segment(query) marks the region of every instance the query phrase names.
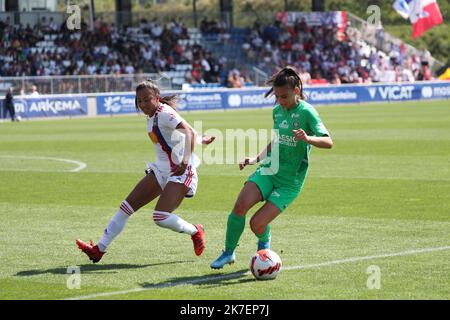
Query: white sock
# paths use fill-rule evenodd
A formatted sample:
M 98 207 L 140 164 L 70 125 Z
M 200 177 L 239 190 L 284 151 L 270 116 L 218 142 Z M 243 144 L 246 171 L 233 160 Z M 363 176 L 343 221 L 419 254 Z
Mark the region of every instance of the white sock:
M 107 248 L 118 234 L 122 231 L 129 218 L 134 212 L 133 208 L 129 205 L 127 201 L 124 200 L 121 204 L 119 211 L 111 218 L 107 227 L 104 231 L 104 233 L 100 240 L 98 244 L 100 251 L 105 252 Z
M 187 222 L 181 218 L 174 214 L 168 212 L 158 211 L 154 211 L 153 216 L 153 220 L 158 226 L 172 230 L 176 232 L 189 234 L 191 236 L 198 232 L 196 227 L 192 224 Z

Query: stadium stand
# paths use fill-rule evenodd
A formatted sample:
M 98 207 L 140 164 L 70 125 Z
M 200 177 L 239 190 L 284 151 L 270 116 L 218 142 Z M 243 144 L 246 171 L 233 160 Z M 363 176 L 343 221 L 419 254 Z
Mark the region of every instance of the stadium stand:
M 84 22 L 80 31 L 74 32 L 67 30 L 64 23 L 59 29 L 51 29 L 46 25 L 33 28 L 29 26 L 11 25 L 6 22 L 0 23 L 0 31 L 3 36 L 0 40 L 0 62 L 3 66 L 0 70 L 0 76 L 5 77 L 30 76 L 131 74 L 140 73 L 165 73 L 173 79 L 173 83 L 181 86 L 185 82 L 194 84 L 219 83 L 220 66 L 214 57 L 200 45 L 201 35 L 196 28 L 188 30 L 182 23 L 175 20 L 162 26 L 155 21 L 148 22 L 142 19 L 139 27 L 135 28 L 127 27 L 121 28 L 96 21 L 94 30 L 90 31 Z M 40 88 L 40 92 L 46 92 L 45 88 Z M 66 88 L 69 93 L 71 88 Z
M 284 25 L 279 21 L 274 21 L 272 25 L 261 26 L 256 23 L 246 34 L 242 46 L 246 64 L 255 66 L 269 74 L 273 74 L 285 65 L 295 65 L 302 75 L 306 84 L 324 84 L 390 82 L 413 82 L 417 80 L 433 80 L 428 60 L 429 52 L 421 56 L 407 54 L 403 45 L 392 45 L 388 53 L 381 50 L 363 40 L 353 29 L 347 27 L 341 33 L 336 25 L 308 26 L 305 20 L 296 21 L 293 26 Z M 232 34 L 231 41 L 240 42 L 243 36 L 241 32 L 239 35 Z
M 189 87 L 194 88 L 243 87 L 254 85 L 248 70 L 255 66 L 269 75 L 286 65 L 296 65 L 306 84 L 319 84 L 360 83 L 429 80 L 433 78 L 428 62 L 428 56 L 408 55 L 402 45 L 393 45 L 387 53 L 363 40 L 352 28 L 346 28 L 342 33 L 336 25 L 308 26 L 304 20 L 297 20 L 294 25 L 289 26 L 276 19 L 271 24 L 263 26 L 256 22 L 251 29 L 227 29 L 224 23 L 203 18 L 199 29 L 186 27 L 182 20 L 175 19 L 163 24 L 154 19 L 150 21 L 142 19 L 137 27 L 119 27 L 96 20 L 92 32 L 83 21 L 80 31 L 69 31 L 64 23 L 60 26 L 51 21 L 33 26 L 11 25 L 8 21 L 0 23 L 0 64 L 0 77 L 71 75 L 108 75 L 150 73 L 160 73 L 171 79 L 175 88 Z M 73 85 L 69 81 L 59 83 L 58 92 L 74 92 Z M 119 83 L 112 89 L 125 92 L 130 86 L 125 83 L 122 88 Z M 38 88 L 41 93 L 49 92 L 49 88 L 44 85 Z M 382 33 L 378 33 L 380 42 Z

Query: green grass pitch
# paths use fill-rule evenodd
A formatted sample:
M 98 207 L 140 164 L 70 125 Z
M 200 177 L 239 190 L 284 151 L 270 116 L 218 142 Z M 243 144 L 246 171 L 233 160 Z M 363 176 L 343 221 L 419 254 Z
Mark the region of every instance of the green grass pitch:
M 0 124 L 0 299 L 291 299 L 450 299 L 450 101 L 419 102 L 322 107 L 317 108 L 334 141 L 333 150 L 312 149 L 309 174 L 301 195 L 272 225 L 272 247 L 282 258 L 284 270 L 273 281 L 256 281 L 248 272 L 249 261 L 256 248 L 256 239 L 247 224 L 238 248 L 236 263 L 220 271 L 210 270 L 209 265 L 220 253 L 224 243 L 226 220 L 243 183 L 255 166 L 239 172 L 237 165 L 204 164 L 198 169 L 200 178 L 196 197 L 184 201 L 176 213 L 187 220 L 205 225 L 208 246 L 201 257 L 195 257 L 190 237 L 159 228 L 152 221 L 153 202 L 133 216 L 99 264 L 92 264 L 76 247 L 75 238 L 98 241 L 107 223 L 125 197 L 143 175 L 146 161 L 154 160 L 153 147 L 146 134 L 146 119 L 141 115 L 83 119 L 6 122 Z M 190 123 L 203 120 L 203 131 L 214 128 L 224 133 L 226 129 L 269 129 L 271 125 L 271 109 L 181 113 Z M 66 286 L 70 276 L 66 271 L 71 265 L 80 267 L 80 289 L 70 289 Z M 370 286 L 373 266 L 379 270 L 379 287 Z M 81 162 L 88 166 L 74 173 Z M 223 139 L 213 142 L 222 147 Z

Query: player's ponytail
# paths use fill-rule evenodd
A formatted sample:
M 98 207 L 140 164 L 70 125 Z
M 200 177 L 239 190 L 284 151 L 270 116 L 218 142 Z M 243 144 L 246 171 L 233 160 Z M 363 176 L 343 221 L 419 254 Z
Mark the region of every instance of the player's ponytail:
M 282 69 L 271 77 L 266 83 L 268 85 L 272 87 L 265 95 L 265 97 L 272 95 L 275 87 L 282 87 L 286 85 L 293 90 L 297 86 L 300 90 L 300 99 L 305 100 L 307 99 L 303 92 L 303 84 L 301 78 L 296 70 L 292 66 L 287 66 Z
M 159 101 L 170 106 L 171 107 L 176 110 L 176 105 L 179 99 L 178 95 L 167 95 L 169 96 L 160 97 Z
M 136 93 L 140 90 L 146 88 L 150 89 L 153 93 L 154 94 L 159 96 L 160 95 L 160 91 L 157 85 L 153 80 L 149 79 L 143 81 L 137 85 L 136 89 Z M 178 95 L 170 95 L 162 97 L 160 96 L 159 100 L 160 102 L 168 105 L 174 109 L 176 110 L 176 105 L 179 99 Z M 137 105 L 137 98 L 135 98 L 135 106 L 138 111 L 139 109 Z

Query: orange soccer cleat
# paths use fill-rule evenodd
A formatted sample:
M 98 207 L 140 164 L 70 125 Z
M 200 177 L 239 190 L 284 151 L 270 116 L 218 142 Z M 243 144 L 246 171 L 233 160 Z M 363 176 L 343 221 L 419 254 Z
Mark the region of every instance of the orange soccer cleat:
M 94 245 L 94 243 L 91 239 L 90 244 L 88 244 L 83 241 L 77 238 L 76 243 L 79 249 L 83 251 L 89 258 L 89 259 L 93 261 L 93 263 L 96 263 L 100 261 L 105 252 L 101 252 L 98 247 L 98 245 Z
M 202 254 L 206 246 L 205 235 L 203 225 L 194 224 L 194 225 L 198 231 L 198 232 L 194 234 L 191 238 L 193 242 L 194 246 L 194 250 L 196 255 L 199 256 Z

